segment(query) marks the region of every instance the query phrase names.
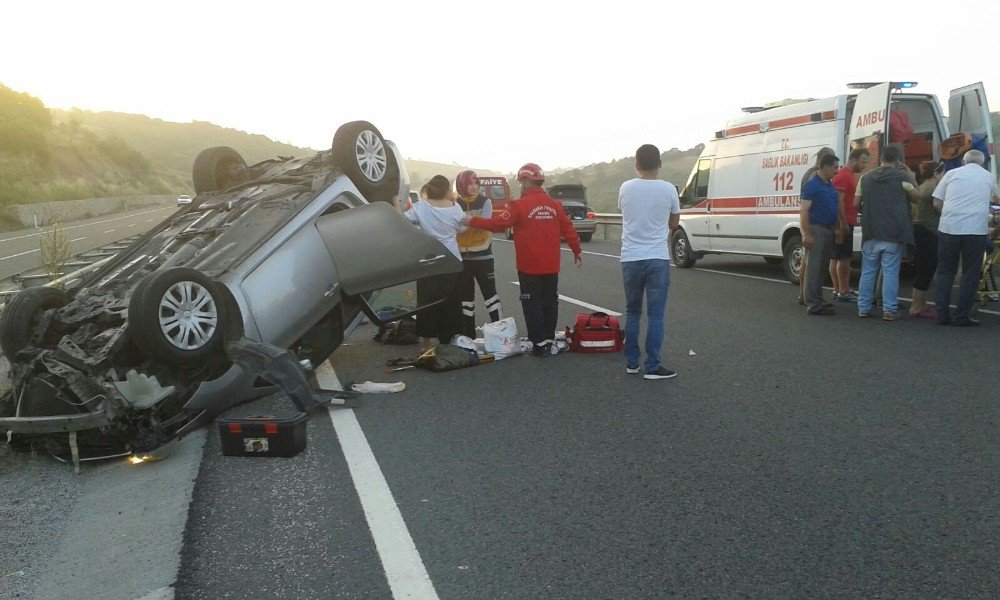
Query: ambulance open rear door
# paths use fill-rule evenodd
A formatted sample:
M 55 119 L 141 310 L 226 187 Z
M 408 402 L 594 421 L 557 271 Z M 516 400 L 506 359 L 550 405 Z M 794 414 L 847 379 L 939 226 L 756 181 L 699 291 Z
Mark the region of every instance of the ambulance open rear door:
M 983 84 L 979 82 L 956 89 L 951 91 L 949 99 L 948 122 L 950 133 L 954 134 L 959 132 L 971 134 L 974 139 L 984 139 L 988 148 L 989 155 L 989 169 L 996 178 L 997 170 L 997 162 L 994 152 L 994 142 L 988 105 Z
M 849 129 L 847 155 L 851 151 L 858 148 L 868 148 L 871 158 L 869 165 L 869 171 L 879 165 L 880 151 L 887 140 L 885 134 L 888 130 L 890 97 L 892 83 L 887 82 L 860 90 L 856 97 Z M 841 158 L 842 163 L 846 161 L 846 156 Z

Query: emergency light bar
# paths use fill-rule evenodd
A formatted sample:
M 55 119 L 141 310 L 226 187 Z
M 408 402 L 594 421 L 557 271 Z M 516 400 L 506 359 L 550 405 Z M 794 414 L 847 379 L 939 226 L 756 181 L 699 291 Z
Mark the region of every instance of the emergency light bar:
M 856 83 L 848 83 L 847 85 L 848 89 L 867 89 L 881 84 L 886 82 L 858 82 Z M 918 82 L 890 82 L 890 87 L 896 90 L 916 88 Z

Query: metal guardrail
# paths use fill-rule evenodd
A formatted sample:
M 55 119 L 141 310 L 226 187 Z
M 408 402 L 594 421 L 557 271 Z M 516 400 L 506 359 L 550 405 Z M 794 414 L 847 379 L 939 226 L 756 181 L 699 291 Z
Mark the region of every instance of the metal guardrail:
M 603 226 L 603 237 L 605 240 L 609 239 L 608 232 L 608 226 L 616 226 L 620 227 L 622 224 L 622 215 L 615 213 L 595 213 L 595 220 L 598 226 Z

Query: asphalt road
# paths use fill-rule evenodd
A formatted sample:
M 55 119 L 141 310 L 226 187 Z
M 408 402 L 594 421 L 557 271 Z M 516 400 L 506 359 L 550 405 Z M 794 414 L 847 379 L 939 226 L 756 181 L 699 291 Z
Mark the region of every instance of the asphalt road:
M 707 258 L 694 270 L 673 270 L 668 315 L 666 362 L 681 373 L 676 380 L 649 382 L 625 374 L 621 356 L 568 354 L 548 359 L 521 357 L 452 373 L 384 372 L 384 359 L 414 352 L 410 347 L 377 347 L 362 329 L 332 361 L 341 380 L 405 381 L 409 389 L 399 395 L 367 396 L 356 416 L 439 598 L 836 597 L 988 597 L 997 595 L 998 409 L 987 391 L 998 318 L 988 314 L 980 330 L 947 329 L 922 322 L 860 321 L 848 309 L 831 318 L 807 317 L 795 303 L 796 289 L 789 284 L 724 274 L 729 272 L 780 280 L 782 272 L 759 259 Z M 376 548 L 329 418 L 319 414 L 310 420 L 309 449 L 292 460 L 252 460 L 221 457 L 212 431 L 189 514 L 177 598 L 391 597 L 381 559 L 396 560 Z M 584 268 L 575 270 L 567 253 L 559 290 L 569 297 L 620 312 L 623 303 L 616 243 L 589 243 Z M 497 241 L 497 276 L 505 309 L 520 320 L 510 244 Z M 579 307 L 562 302 L 559 323 L 570 323 Z M 289 405 L 273 397 L 264 407 L 241 407 L 244 412 Z
M 70 243 L 70 254 L 78 254 L 138 233 L 143 233 L 160 222 L 177 209 L 173 206 L 156 208 L 147 208 L 67 223 L 63 227 L 63 231 Z M 0 280 L 39 266 L 39 236 L 45 232 L 47 228 L 42 228 L 42 233 L 33 228 L 0 235 Z
M 997 553 L 1000 476 L 997 405 L 990 393 L 991 351 L 1000 319 L 990 310 L 979 329 L 954 329 L 916 321 L 860 320 L 848 307 L 833 317 L 810 317 L 794 302 L 798 291 L 759 258 L 707 257 L 691 270 L 672 269 L 665 360 L 680 373 L 674 380 L 648 381 L 624 373 L 622 356 L 565 354 L 547 359 L 520 357 L 450 373 L 407 371 L 386 375 L 385 359 L 415 354 L 415 347 L 376 345 L 371 325 L 359 329 L 331 360 L 340 381 L 404 381 L 408 389 L 400 394 L 365 396 L 359 409 L 311 416 L 307 451 L 291 459 L 223 458 L 215 429 L 209 430 L 186 520 L 164 515 L 161 527 L 183 537 L 175 598 L 494 598 L 833 597 L 976 598 L 998 596 Z M 623 304 L 617 242 L 585 243 L 584 267 L 577 270 L 566 252 L 560 284 L 560 323 L 570 324 L 580 308 L 572 300 L 621 312 Z M 67 535 L 41 517 L 31 517 L 14 546 L 29 556 L 44 555 Z M 496 241 L 497 281 L 506 312 L 522 323 L 510 242 Z M 56 516 L 87 501 L 63 474 L 53 495 L 33 501 Z M 64 466 L 31 462 L 33 479 L 5 477 L 20 505 L 40 496 L 37 479 Z M 290 401 L 276 396 L 234 409 L 245 415 L 292 409 Z M 0 586 L 33 575 L 21 555 L 14 575 L 0 572 Z M 361 442 L 344 434 L 352 416 L 362 428 Z M 377 464 L 364 467 L 359 449 L 369 448 Z M 391 493 L 387 499 L 372 492 L 381 477 Z M 23 463 L 0 454 L 0 470 Z

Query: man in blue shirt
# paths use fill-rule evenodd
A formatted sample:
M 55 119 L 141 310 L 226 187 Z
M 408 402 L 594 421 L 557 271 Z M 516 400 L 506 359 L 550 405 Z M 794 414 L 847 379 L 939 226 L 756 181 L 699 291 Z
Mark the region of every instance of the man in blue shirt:
M 832 154 L 821 157 L 816 174 L 802 186 L 800 201 L 800 228 L 803 233 L 803 245 L 808 253 L 805 277 L 805 300 L 809 315 L 835 315 L 832 305 L 823 301 L 823 282 L 826 270 L 833 253 L 835 237 L 842 237 L 844 233 L 843 209 L 840 203 L 837 191 L 831 181 L 839 169 L 839 158 Z

